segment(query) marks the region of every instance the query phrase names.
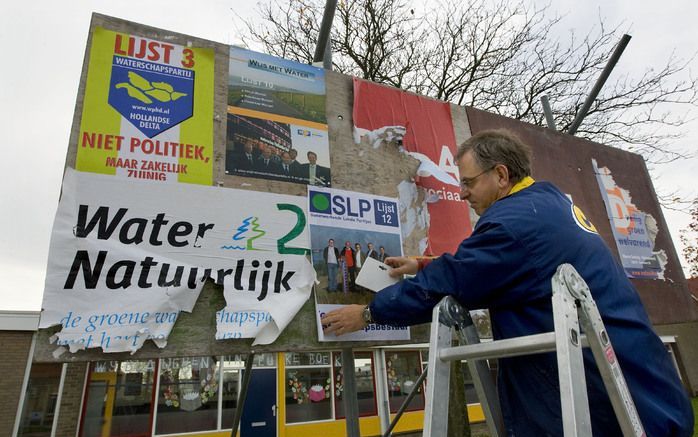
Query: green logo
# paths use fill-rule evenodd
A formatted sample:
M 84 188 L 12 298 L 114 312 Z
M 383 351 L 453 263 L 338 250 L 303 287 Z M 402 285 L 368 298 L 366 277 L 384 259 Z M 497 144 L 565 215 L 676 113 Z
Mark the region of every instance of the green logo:
M 258 222 L 259 218 L 257 217 L 251 216 L 244 219 L 241 225 L 237 229 L 237 233 L 232 236 L 232 240 L 236 242 L 247 239 L 245 246 L 235 244 L 222 246 L 221 249 L 236 250 L 246 250 L 250 251 L 255 250 L 265 250 L 263 249 L 259 249 L 253 246 L 253 241 L 265 235 L 266 231 L 262 230 Z
M 330 204 L 330 200 L 329 196 L 325 193 L 314 193 L 311 200 L 312 205 L 314 210 L 319 211 L 325 211 L 329 208 Z

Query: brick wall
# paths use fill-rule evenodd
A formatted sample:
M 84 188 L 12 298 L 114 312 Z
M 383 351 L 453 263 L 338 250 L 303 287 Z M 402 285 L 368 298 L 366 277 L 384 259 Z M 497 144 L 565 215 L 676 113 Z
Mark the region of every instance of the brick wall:
M 0 349 L 2 352 L 2 359 L 0 359 L 0 373 L 3 377 L 0 380 L 0 392 L 3 394 L 0 399 L 0 435 L 5 436 L 11 436 L 14 425 L 17 410 L 21 394 L 22 385 L 32 338 L 33 332 L 25 331 L 0 331 Z
M 81 413 L 81 403 L 86 372 L 87 363 L 70 363 L 68 366 L 62 396 L 56 434 L 57 437 L 74 437 L 77 432 L 78 420 Z

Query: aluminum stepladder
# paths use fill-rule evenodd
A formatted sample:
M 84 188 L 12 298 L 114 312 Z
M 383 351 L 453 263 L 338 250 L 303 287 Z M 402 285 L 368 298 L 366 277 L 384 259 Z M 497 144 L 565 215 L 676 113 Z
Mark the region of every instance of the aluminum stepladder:
M 486 360 L 556 351 L 557 355 L 564 436 L 592 436 L 582 352 L 582 347 L 590 347 L 624 436 L 645 437 L 644 430 L 597 308 L 586 283 L 570 264 L 560 265 L 552 279 L 553 296 L 552 301 L 555 331 L 480 344 L 479 336 L 470 316 L 451 296 L 445 297 L 433 310 L 427 373 L 426 400 L 423 437 L 446 437 L 448 422 L 448 396 L 451 360 L 466 360 L 492 437 L 502 437 L 506 435 L 495 384 Z M 451 347 L 452 329 L 456 331 L 461 346 Z M 580 322 L 585 334 L 580 334 Z

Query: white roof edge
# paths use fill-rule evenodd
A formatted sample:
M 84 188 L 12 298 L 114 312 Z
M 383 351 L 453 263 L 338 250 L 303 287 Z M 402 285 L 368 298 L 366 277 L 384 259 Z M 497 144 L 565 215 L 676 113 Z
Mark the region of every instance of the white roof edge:
M 36 331 L 38 328 L 40 315 L 40 311 L 37 310 L 33 311 L 24 311 L 0 310 L 0 331 Z

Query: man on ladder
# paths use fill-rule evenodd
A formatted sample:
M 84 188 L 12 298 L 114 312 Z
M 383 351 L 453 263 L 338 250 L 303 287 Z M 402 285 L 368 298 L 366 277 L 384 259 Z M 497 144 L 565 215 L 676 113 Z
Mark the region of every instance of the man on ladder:
M 462 242 L 454 255 L 443 255 L 426 266 L 405 257 L 387 259 L 387 263 L 394 267 L 392 275 L 413 274 L 417 276 L 381 290 L 369 306 L 352 305 L 327 314 L 323 320 L 328 331 L 339 335 L 361 329 L 369 322 L 396 325 L 427 323 L 431 320 L 432 309 L 445 295 L 451 295 L 467 309 L 489 308 L 495 340 L 512 338 L 553 331 L 551 278 L 560 264 L 571 263 L 586 282 L 600 312 L 643 425 L 648 436 L 691 436 L 693 429 L 693 412 L 670 357 L 652 327 L 636 291 L 589 220 L 566 196 L 550 183 L 534 181 L 530 176 L 530 149 L 507 131 L 483 131 L 468 139 L 459 149 L 456 157 L 461 179 L 461 195 L 480 216 L 472 235 Z M 556 357 L 553 353 L 499 359 L 498 392 L 508 436 L 559 436 L 563 434 Z M 583 352 L 593 436 L 618 436 L 622 434 L 591 353 L 588 349 Z

